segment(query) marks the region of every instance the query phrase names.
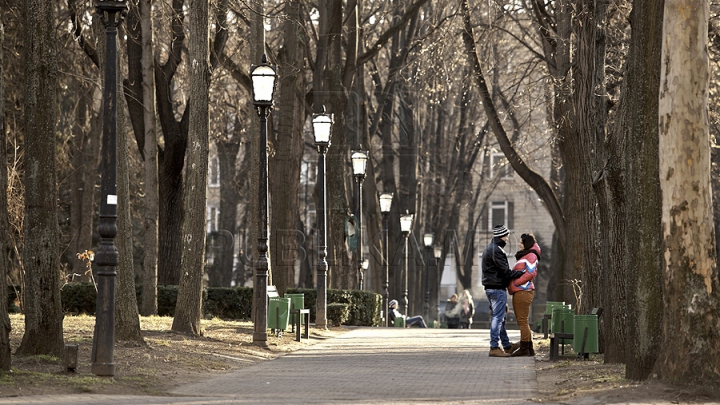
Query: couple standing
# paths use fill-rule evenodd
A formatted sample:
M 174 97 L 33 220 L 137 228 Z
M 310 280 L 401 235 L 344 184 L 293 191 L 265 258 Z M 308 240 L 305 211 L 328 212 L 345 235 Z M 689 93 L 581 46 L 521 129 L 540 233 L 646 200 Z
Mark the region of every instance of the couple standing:
M 507 256 L 503 248 L 507 242 L 509 231 L 504 225 L 496 225 L 493 229 L 493 239 L 484 252 L 482 259 L 482 282 L 491 307 L 490 348 L 490 357 L 535 356 L 532 341 L 532 333 L 528 321 L 530 308 L 534 295 L 534 285 L 533 281 L 537 273 L 537 266 L 540 255 L 540 249 L 532 234 L 521 234 L 519 249 L 515 256 L 517 261 L 512 270 L 509 267 Z M 511 344 L 508 337 L 505 326 L 505 314 L 507 306 L 507 297 L 506 288 L 513 297 L 513 307 L 521 333 L 520 343 Z

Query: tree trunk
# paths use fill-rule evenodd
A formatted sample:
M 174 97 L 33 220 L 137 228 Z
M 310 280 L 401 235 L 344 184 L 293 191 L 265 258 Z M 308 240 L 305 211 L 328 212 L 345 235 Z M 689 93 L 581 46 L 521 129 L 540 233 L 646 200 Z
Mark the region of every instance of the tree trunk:
M 84 85 L 84 82 L 76 81 L 80 92 L 73 129 L 74 139 L 74 149 L 72 153 L 73 171 L 70 177 L 71 187 L 70 225 L 71 239 L 68 250 L 72 276 L 68 277 L 68 281 L 91 281 L 91 274 L 85 274 L 87 270 L 84 261 L 77 258 L 77 254 L 91 249 L 94 229 L 93 222 L 95 184 L 97 184 L 99 169 L 101 137 L 100 114 L 96 114 L 92 107 L 93 95 L 96 91 L 95 82 L 90 85 Z
M 184 193 L 185 213 L 206 212 L 209 144 L 209 88 L 210 76 L 209 61 L 208 0 L 193 0 L 190 6 L 190 25 L 189 58 L 192 62 L 191 66 L 189 104 L 189 123 L 186 174 L 186 184 Z M 206 234 L 205 215 L 187 215 L 184 222 L 182 236 L 183 243 L 181 275 L 174 321 L 171 330 L 190 333 L 197 335 L 201 334 L 202 296 L 205 256 L 205 244 Z
M 156 125 L 155 92 L 153 45 L 153 30 L 151 0 L 139 0 L 142 56 L 141 57 L 142 87 L 144 143 L 143 154 L 145 161 L 145 191 L 144 240 L 144 258 L 143 265 L 141 314 L 146 316 L 157 315 L 158 251 L 159 192 L 158 175 L 158 155 Z
M 710 179 L 710 148 L 707 110 L 709 70 L 707 49 L 708 5 L 707 1 L 693 0 L 689 1 L 665 0 L 660 83 L 659 120 L 659 168 L 662 193 L 662 225 L 664 268 L 664 305 L 663 342 L 655 371 L 663 380 L 701 384 L 716 384 L 720 379 L 720 329 L 717 320 L 720 316 L 720 284 L 717 271 Z
M 137 295 L 135 285 L 135 275 L 133 255 L 133 234 L 130 198 L 129 165 L 129 151 L 126 127 L 126 104 L 121 97 L 118 104 L 117 124 L 116 128 L 117 142 L 117 182 L 118 202 L 117 237 L 115 238 L 118 251 L 118 262 L 115 301 L 114 325 L 115 339 L 119 341 L 132 341 L 144 343 L 138 312 Z M 117 88 L 121 88 L 122 84 L 121 75 L 117 75 L 118 79 Z
M 185 36 L 183 24 L 184 14 L 184 0 L 172 0 L 171 42 L 166 63 L 162 65 L 156 64 L 154 73 L 157 109 L 164 141 L 164 147 L 158 151 L 159 212 L 158 227 L 158 284 L 178 285 L 179 281 L 182 250 L 182 222 L 184 217 L 182 195 L 182 177 L 187 139 L 189 109 L 187 107 L 180 121 L 175 120 L 175 107 L 172 101 L 173 95 L 173 78 L 182 60 L 182 53 Z M 142 104 L 143 94 L 141 27 L 137 4 L 138 0 L 134 0 L 135 4 L 129 12 L 126 24 L 128 35 L 127 45 L 128 65 L 128 79 L 124 84 L 125 97 L 128 105 L 129 114 L 138 147 L 143 155 L 145 150 L 145 110 Z
M 300 184 L 300 171 L 304 145 L 303 126 L 305 119 L 303 104 L 297 95 L 302 93 L 305 86 L 302 75 L 295 73 L 302 70 L 304 57 L 300 39 L 301 32 L 297 23 L 300 19 L 300 2 L 296 0 L 285 1 L 284 13 L 287 17 L 283 23 L 284 45 L 278 56 L 279 60 L 278 107 L 278 130 L 276 136 L 269 135 L 275 153 L 269 163 L 272 203 L 272 208 L 270 250 L 273 254 L 273 281 L 280 295 L 284 295 L 287 289 L 294 286 L 294 273 L 298 250 L 302 245 L 302 241 L 298 238 L 296 230 Z
M 248 242 L 248 249 L 247 256 L 253 259 L 248 264 L 252 266 L 253 282 L 253 296 L 252 321 L 256 322 L 258 308 L 256 304 L 258 301 L 256 283 L 257 273 L 255 264 L 258 258 L 258 244 L 257 239 L 260 234 L 258 206 L 260 167 L 260 152 L 261 154 L 259 122 L 257 118 L 250 118 L 250 148 L 246 156 L 245 160 L 249 161 L 249 198 L 248 208 L 251 221 Z M 250 36 L 253 40 L 253 45 L 251 50 L 252 64 L 257 64 L 261 62 L 262 56 L 266 54 L 264 23 L 264 0 L 251 0 L 250 4 L 257 13 L 252 16 L 250 24 L 252 32 Z M 269 263 L 268 282 L 271 283 L 272 271 L 272 263 Z M 251 92 L 249 103 L 252 111 L 257 111 L 255 107 L 252 107 Z M 272 115 L 268 119 L 268 124 L 271 119 Z M 272 253 L 270 250 L 268 259 Z
M 350 212 L 347 188 L 347 180 L 349 176 L 347 172 L 348 150 L 354 146 L 348 144 L 345 127 L 346 123 L 347 89 L 343 86 L 342 37 L 342 3 L 335 1 L 327 1 L 327 32 L 328 44 L 325 61 L 318 61 L 317 67 L 325 69 L 325 77 L 328 83 L 327 112 L 334 114 L 335 122 L 332 128 L 332 139 L 333 145 L 329 150 L 327 156 L 327 171 L 326 182 L 328 192 L 327 196 L 329 221 L 328 260 L 329 266 L 328 279 L 329 283 L 333 288 L 348 289 L 357 287 L 355 266 L 351 264 L 344 230 L 346 221 Z
M 26 51 L 25 58 L 26 78 L 25 107 L 25 246 L 23 254 L 26 281 L 24 291 L 25 313 L 25 332 L 17 353 L 30 355 L 45 354 L 60 356 L 64 346 L 62 328 L 63 315 L 60 297 L 60 277 L 59 246 L 60 234 L 57 218 L 58 191 L 56 178 L 57 168 L 56 144 L 57 94 L 58 71 L 56 49 L 57 40 L 55 28 L 55 4 L 41 0 L 29 0 L 25 3 L 24 14 L 26 31 L 25 40 Z
M 585 0 L 580 3 L 580 7 L 584 12 L 578 14 L 577 34 L 577 54 L 573 77 L 575 84 L 574 100 L 575 106 L 574 113 L 566 117 L 576 122 L 576 131 L 562 140 L 563 161 L 566 166 L 566 195 L 574 208 L 566 211 L 568 222 L 578 234 L 568 242 L 575 245 L 569 250 L 575 254 L 575 268 L 581 281 L 582 299 L 577 301 L 575 309 L 577 314 L 587 314 L 593 308 L 601 305 L 601 276 L 600 261 L 599 214 L 597 198 L 592 187 L 594 173 L 598 167 L 602 167 L 598 144 L 602 145 L 605 135 L 606 104 L 604 86 L 605 79 L 604 70 L 605 62 L 604 3 L 596 4 L 594 0 Z M 568 281 L 575 283 L 572 278 Z
M 216 145 L 219 162 L 220 174 L 220 217 L 219 222 L 221 234 L 215 246 L 219 250 L 214 263 L 215 271 L 208 272 L 209 286 L 220 287 L 230 287 L 233 279 L 234 243 L 238 228 L 237 223 L 237 208 L 240 197 L 239 190 L 242 185 L 237 177 L 237 171 L 236 167 L 237 157 L 241 142 L 240 137 L 240 123 L 236 119 L 234 132 L 229 137 L 222 137 L 216 141 Z
M 4 18 L 0 13 L 0 140 L 0 229 L 6 230 L 0 234 L 0 370 L 7 371 L 11 370 L 11 348 L 9 338 L 11 327 L 8 311 L 8 293 L 7 282 L 11 267 L 11 255 L 12 243 L 10 239 L 10 226 L 8 216 L 7 184 L 8 182 L 6 144 L 5 108 L 4 65 L 4 47 L 5 43 L 4 32 Z
M 606 361 L 623 361 L 626 365 L 626 378 L 638 380 L 648 378 L 656 361 L 659 352 L 662 333 L 662 283 L 647 280 L 662 280 L 662 269 L 661 222 L 662 210 L 658 155 L 658 129 L 657 116 L 659 98 L 662 37 L 663 1 L 635 0 L 631 14 L 632 32 L 627 63 L 627 71 L 617 123 L 618 138 L 625 140 L 624 160 L 626 213 L 624 219 L 625 236 L 623 240 L 625 264 L 622 268 L 627 269 L 617 281 L 624 280 L 627 300 L 618 302 L 611 292 L 609 297 L 611 313 L 604 317 L 614 323 L 606 326 L 606 330 L 627 330 L 627 335 L 617 334 L 615 341 L 609 339 L 614 335 L 609 335 L 606 347 Z M 619 347 L 626 347 L 622 359 L 614 355 Z M 609 291 L 618 291 L 622 284 L 608 284 Z M 627 314 L 626 325 L 641 325 L 637 327 L 625 328 L 621 320 Z

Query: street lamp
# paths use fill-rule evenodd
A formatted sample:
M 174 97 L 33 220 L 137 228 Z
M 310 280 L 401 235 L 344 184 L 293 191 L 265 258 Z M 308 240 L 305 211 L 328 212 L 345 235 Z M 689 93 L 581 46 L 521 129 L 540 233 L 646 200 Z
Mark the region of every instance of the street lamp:
M 114 376 L 114 314 L 116 269 L 119 259 L 114 240 L 117 233 L 117 194 L 116 179 L 117 169 L 116 146 L 117 112 L 117 29 L 127 13 L 127 6 L 124 0 L 118 1 L 97 1 L 95 6 L 105 30 L 106 35 L 105 66 L 105 78 L 103 98 L 103 129 L 101 171 L 102 175 L 101 186 L 101 194 L 98 231 L 101 240 L 97 250 L 95 263 L 98 267 L 97 278 L 96 319 L 91 356 L 92 360 L 91 373 L 100 376 Z
M 253 339 L 253 344 L 267 348 L 267 297 L 268 265 L 268 213 L 269 209 L 268 192 L 268 158 L 267 135 L 267 118 L 273 107 L 273 95 L 277 78 L 275 66 L 268 64 L 267 56 L 263 54 L 260 65 L 252 65 L 250 73 L 252 81 L 252 91 L 253 101 L 260 119 L 259 165 L 258 226 L 258 239 L 255 284 L 256 298 L 255 305 L 256 309 Z
M 358 242 L 357 262 L 358 266 L 358 283 L 360 291 L 364 289 L 364 277 L 362 265 L 363 260 L 362 255 L 362 184 L 365 178 L 368 156 L 367 152 L 361 150 L 351 151 L 351 157 L 353 172 L 356 182 L 356 192 L 357 210 L 356 223 Z
M 436 319 L 440 320 L 440 311 L 439 296 L 441 276 L 441 272 L 439 266 L 442 255 L 442 246 L 435 246 L 433 249 L 435 259 L 436 273 L 436 287 L 438 294 L 438 298 L 436 306 L 437 313 L 437 317 Z
M 402 234 L 405 239 L 405 263 L 404 286 L 404 292 L 403 296 L 404 306 L 404 310 L 406 317 L 408 314 L 408 303 L 409 305 L 408 296 L 408 273 L 409 269 L 408 264 L 408 238 L 412 229 L 412 225 L 414 214 L 409 214 L 406 210 L 406 215 L 401 215 L 400 220 L 401 230 Z
M 319 154 L 318 163 L 318 194 L 319 204 L 318 221 L 319 239 L 317 273 L 316 321 L 317 328 L 327 329 L 327 278 L 328 264 L 326 259 L 327 253 L 326 231 L 327 227 L 326 202 L 325 161 L 326 154 L 331 142 L 331 129 L 333 122 L 333 114 L 326 114 L 324 105 L 320 114 L 313 114 L 312 120 L 315 143 Z
M 383 309 L 385 315 L 384 318 L 383 326 L 387 327 L 388 316 L 389 280 L 389 262 L 388 229 L 388 216 L 390 212 L 392 204 L 393 194 L 392 192 L 381 193 L 379 197 L 380 204 L 380 208 L 383 218 L 383 226 L 384 244 L 383 249 L 384 259 L 383 266 L 384 270 L 383 289 Z
M 433 247 L 434 235 L 431 233 L 426 233 L 423 237 L 424 244 L 426 253 L 425 258 L 425 275 L 424 279 L 425 289 L 424 305 L 423 309 L 424 319 L 428 320 L 429 310 L 430 289 L 429 280 L 429 267 L 430 255 Z

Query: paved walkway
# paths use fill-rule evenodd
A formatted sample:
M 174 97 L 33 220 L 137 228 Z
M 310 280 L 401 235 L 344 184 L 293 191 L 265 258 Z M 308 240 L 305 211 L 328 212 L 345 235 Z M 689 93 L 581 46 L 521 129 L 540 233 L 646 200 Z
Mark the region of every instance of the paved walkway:
M 97 404 L 211 404 L 414 404 L 419 402 L 453 404 L 523 404 L 536 395 L 536 375 L 533 357 L 499 358 L 488 358 L 489 332 L 484 330 L 410 329 L 382 328 L 356 328 L 346 334 L 305 348 L 271 361 L 264 362 L 227 374 L 176 389 L 169 397 L 109 396 L 91 394 L 56 397 L 30 397 L 0 398 L 0 404 L 66 404 L 70 405 Z M 511 340 L 519 340 L 518 331 L 510 331 Z

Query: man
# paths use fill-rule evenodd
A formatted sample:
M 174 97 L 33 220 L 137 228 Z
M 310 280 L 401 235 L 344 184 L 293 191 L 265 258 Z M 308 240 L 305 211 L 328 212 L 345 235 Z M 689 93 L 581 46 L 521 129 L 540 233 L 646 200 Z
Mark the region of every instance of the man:
M 509 231 L 504 225 L 496 225 L 493 229 L 493 238 L 485 250 L 482 257 L 482 281 L 491 309 L 490 344 L 491 349 L 489 355 L 491 357 L 509 357 L 511 346 L 505 327 L 505 318 L 507 303 L 507 295 L 506 290 L 511 280 L 519 277 L 524 273 L 520 271 L 514 271 L 509 268 L 507 256 L 503 248 L 507 242 Z M 499 340 L 503 348 L 499 348 Z
M 406 315 L 402 315 L 397 308 L 398 301 L 393 299 L 389 303 L 389 317 L 390 325 L 394 325 L 395 318 L 405 318 L 405 323 L 406 327 L 417 326 L 421 328 L 427 328 L 426 324 L 424 320 L 421 316 L 406 317 Z

